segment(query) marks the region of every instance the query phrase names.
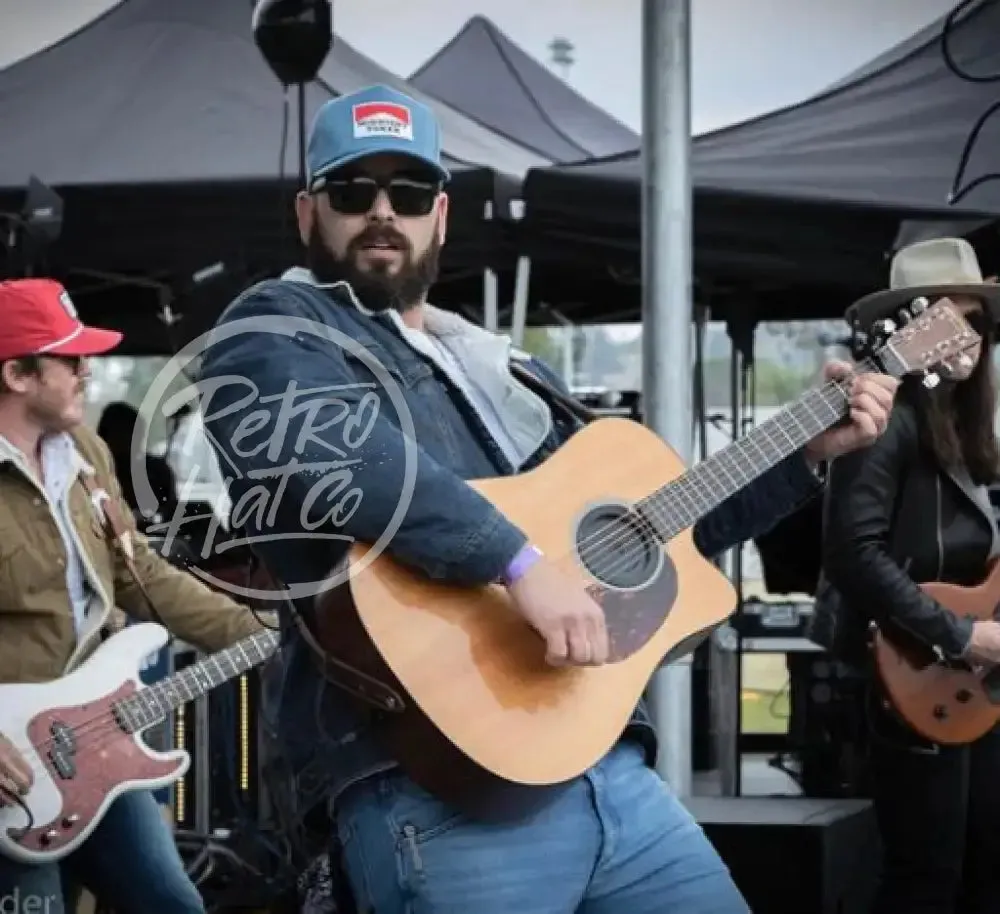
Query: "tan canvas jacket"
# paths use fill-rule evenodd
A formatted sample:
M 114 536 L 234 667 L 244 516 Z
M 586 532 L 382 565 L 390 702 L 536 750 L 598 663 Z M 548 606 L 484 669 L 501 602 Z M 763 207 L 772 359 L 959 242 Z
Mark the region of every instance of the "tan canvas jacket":
M 82 555 L 87 582 L 93 594 L 82 630 L 78 638 L 65 579 L 66 550 L 44 490 L 18 466 L 14 452 L 0 439 L 0 682 L 36 682 L 54 679 L 81 663 L 101 641 L 101 630 L 122 625 L 121 610 L 139 621 L 154 621 L 121 556 L 106 539 L 100 512 L 94 506 L 78 474 L 93 473 L 96 484 L 118 502 L 125 523 L 132 523 L 132 513 L 122 499 L 107 447 L 92 431 L 82 428 L 73 431 L 79 472 L 68 493 L 74 529 Z M 261 628 L 252 612 L 170 564 L 149 548 L 143 536 L 133 533 L 135 566 L 160 616 L 175 636 L 208 652 L 220 649 Z

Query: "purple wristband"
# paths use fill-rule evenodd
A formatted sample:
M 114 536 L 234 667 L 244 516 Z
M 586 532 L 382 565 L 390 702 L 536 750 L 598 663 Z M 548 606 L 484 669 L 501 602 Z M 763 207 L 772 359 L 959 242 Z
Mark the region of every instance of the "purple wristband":
M 502 582 L 505 587 L 509 587 L 523 577 L 543 556 L 543 552 L 534 545 L 528 544 L 517 553 L 505 570 L 502 577 Z

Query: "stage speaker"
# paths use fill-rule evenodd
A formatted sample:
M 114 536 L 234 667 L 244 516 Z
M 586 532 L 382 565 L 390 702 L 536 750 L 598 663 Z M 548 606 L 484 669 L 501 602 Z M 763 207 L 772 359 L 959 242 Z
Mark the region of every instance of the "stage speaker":
M 822 652 L 804 652 L 788 655 L 791 708 L 789 727 L 789 747 L 800 763 L 802 793 L 807 797 L 862 799 L 869 797 L 868 756 L 869 728 L 866 701 L 868 686 L 866 677 Z
M 728 867 L 754 914 L 867 914 L 873 898 L 878 869 L 879 845 L 872 807 L 868 800 L 822 800 L 791 797 L 690 797 L 685 802 Z

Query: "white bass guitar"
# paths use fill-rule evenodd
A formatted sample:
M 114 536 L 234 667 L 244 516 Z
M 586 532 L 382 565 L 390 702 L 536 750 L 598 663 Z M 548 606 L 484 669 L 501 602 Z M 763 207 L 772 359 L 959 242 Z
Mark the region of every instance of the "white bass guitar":
M 39 684 L 0 685 L 0 729 L 22 753 L 34 773 L 34 783 L 19 805 L 0 805 L 0 854 L 23 863 L 42 864 L 57 861 L 76 850 L 94 830 L 114 800 L 128 791 L 161 789 L 183 777 L 191 759 L 183 748 L 164 752 L 152 750 L 141 738 L 142 732 L 162 721 L 174 710 L 268 660 L 278 647 L 279 634 L 265 629 L 148 687 L 138 675 L 143 660 L 161 649 L 169 640 L 167 630 L 154 622 L 130 625 L 107 640 L 77 669 L 61 679 Z

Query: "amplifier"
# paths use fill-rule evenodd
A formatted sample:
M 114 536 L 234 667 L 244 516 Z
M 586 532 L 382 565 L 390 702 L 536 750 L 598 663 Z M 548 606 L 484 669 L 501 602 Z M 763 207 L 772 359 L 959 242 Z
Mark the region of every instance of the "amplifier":
M 258 720 L 260 673 L 259 667 L 220 686 L 195 701 L 183 705 L 173 718 L 173 743 L 191 754 L 192 764 L 185 776 L 176 783 L 173 795 L 175 821 L 179 827 L 204 833 L 218 829 L 228 829 L 247 817 L 257 819 L 260 782 L 258 771 Z M 201 659 L 201 655 L 182 645 L 174 654 L 174 665 L 178 672 Z
M 684 801 L 728 867 L 751 909 L 760 914 L 866 914 L 873 899 L 878 872 L 879 844 L 873 812 L 869 800 L 822 800 L 793 797 L 691 797 Z
M 748 643 L 763 642 L 756 650 L 780 652 L 780 648 L 767 646 L 766 642 L 774 640 L 805 640 L 814 608 L 813 600 L 773 599 L 764 600 L 750 596 L 742 601 L 739 612 L 731 623 L 738 631 L 743 641 L 743 650 L 754 650 Z

